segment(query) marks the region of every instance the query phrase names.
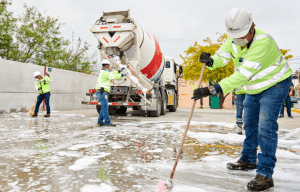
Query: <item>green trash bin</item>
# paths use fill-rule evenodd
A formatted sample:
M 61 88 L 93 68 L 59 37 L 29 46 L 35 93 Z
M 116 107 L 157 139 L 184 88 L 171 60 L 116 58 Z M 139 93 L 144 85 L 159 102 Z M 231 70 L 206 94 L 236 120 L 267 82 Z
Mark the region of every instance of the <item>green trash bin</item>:
M 211 97 L 211 109 L 219 109 L 219 97 Z
M 297 101 L 291 101 L 291 108 L 295 107 L 294 106 L 294 103 L 297 103 Z M 286 107 L 286 104 L 284 102 L 284 107 Z

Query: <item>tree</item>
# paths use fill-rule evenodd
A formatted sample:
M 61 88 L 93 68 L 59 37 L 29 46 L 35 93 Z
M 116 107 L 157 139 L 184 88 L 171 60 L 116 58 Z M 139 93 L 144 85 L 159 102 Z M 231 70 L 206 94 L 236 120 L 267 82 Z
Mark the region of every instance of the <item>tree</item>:
M 17 50 L 17 46 L 16 45 L 13 41 L 13 37 L 16 27 L 16 19 L 12 16 L 12 12 L 9 12 L 6 7 L 12 3 L 9 1 L 4 0 L 0 0 L 0 58 L 6 59 L 10 59 L 10 56 Z
M 64 53 L 60 55 L 55 58 L 56 59 L 50 60 L 50 61 L 49 67 L 50 66 L 57 68 L 75 71 L 80 72 L 91 73 L 94 69 L 94 65 L 96 65 L 97 61 L 95 58 L 96 57 L 96 53 L 92 54 L 94 55 L 89 55 L 87 51 L 89 50 L 90 45 L 86 42 L 84 42 L 84 44 L 82 48 L 80 48 L 81 41 L 79 41 L 77 50 L 68 49 L 64 49 Z
M 282 49 L 280 49 L 281 52 L 286 60 L 287 60 L 293 57 L 293 55 L 287 55 L 287 54 L 290 50 L 291 49 L 286 50 Z
M 183 74 L 184 74 L 183 78 L 187 81 L 194 82 L 198 80 L 200 75 L 203 64 L 199 60 L 200 56 L 202 52 L 209 52 L 212 56 L 228 38 L 227 34 L 223 34 L 217 33 L 220 35 L 215 44 L 209 37 L 203 40 L 203 41 L 209 45 L 199 45 L 196 41 L 194 46 L 189 47 L 185 52 L 186 56 L 184 57 L 180 55 L 183 60 Z M 234 65 L 231 59 L 226 66 L 212 70 L 212 71 L 206 68 L 205 69 L 202 81 L 207 83 L 211 80 L 212 84 L 215 84 L 234 73 Z M 286 50 L 280 49 L 285 59 L 289 59 L 293 57 L 293 55 L 287 55 L 290 49 Z M 224 101 L 228 94 L 224 95 L 223 93 L 220 93 L 220 104 L 219 106 L 222 110 Z
M 50 60 L 54 58 L 58 55 L 62 54 L 63 50 L 63 46 L 68 46 L 69 42 L 58 36 L 60 34 L 59 30 L 62 24 L 58 22 L 58 18 L 52 18 L 49 16 L 43 16 L 41 12 L 36 9 L 38 8 L 25 6 L 24 4 L 25 12 L 19 17 L 18 21 L 22 24 L 17 28 L 16 38 L 19 49 L 18 54 L 16 54 L 14 60 L 27 63 L 30 62 L 36 64 L 46 66 Z
M 186 81 L 190 81 L 194 82 L 198 80 L 201 72 L 202 66 L 203 65 L 199 60 L 200 56 L 202 52 L 208 52 L 212 54 L 210 55 L 214 55 L 215 53 L 226 40 L 228 35 L 224 34 L 218 34 L 220 35 L 216 43 L 213 43 L 211 39 L 209 38 L 204 39 L 203 41 L 209 45 L 199 45 L 196 41 L 194 45 L 194 46 L 189 47 L 185 52 L 186 56 L 184 57 L 180 55 L 184 62 L 183 63 L 183 73 L 184 73 L 183 77 Z M 205 69 L 202 81 L 207 83 L 211 80 L 213 84 L 215 84 L 219 82 L 223 79 L 231 75 L 234 71 L 234 65 L 232 61 L 229 61 L 227 65 L 223 67 L 213 70 L 212 71 L 206 68 Z M 222 110 L 224 101 L 228 94 L 225 95 L 221 93 L 220 96 L 220 107 Z
M 54 18 L 41 13 L 36 7 L 29 7 L 24 4 L 25 11 L 18 19 L 20 24 L 16 31 L 15 37 L 18 48 L 18 51 L 11 56 L 11 60 L 28 63 L 31 63 L 39 65 L 52 67 L 80 72 L 85 72 L 89 73 L 93 71 L 93 66 L 98 61 L 88 54 L 89 47 L 88 43 L 84 43 L 83 48 L 78 47 L 76 52 L 69 48 L 71 42 L 60 36 L 60 29 L 63 24 L 58 22 L 58 18 Z

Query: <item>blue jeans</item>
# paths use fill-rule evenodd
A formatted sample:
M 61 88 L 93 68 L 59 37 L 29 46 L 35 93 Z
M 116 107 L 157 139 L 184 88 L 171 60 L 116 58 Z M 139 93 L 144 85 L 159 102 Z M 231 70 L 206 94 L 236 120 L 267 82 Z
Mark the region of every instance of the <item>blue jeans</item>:
M 286 94 L 291 85 L 291 78 L 289 78 L 280 82 L 266 90 L 261 93 L 254 95 L 250 95 L 246 94 L 246 97 L 244 103 L 244 127 L 246 135 L 244 142 L 241 160 L 244 162 L 252 164 L 256 164 L 257 154 L 257 148 L 259 144 L 262 152 L 258 154 L 257 174 L 262 175 L 270 179 L 272 178 L 273 171 L 275 164 L 277 160 L 275 155 L 277 146 L 278 138 L 277 132 L 278 130 L 278 125 L 277 121 L 280 110 L 286 97 Z
M 285 102 L 287 110 L 287 113 L 289 117 L 292 116 L 291 113 L 291 99 L 289 95 L 289 91 L 286 97 L 284 102 Z M 284 103 L 281 108 L 280 115 L 283 116 L 284 116 Z
M 105 92 L 101 94 L 98 90 L 96 93 L 96 96 L 101 104 L 101 108 L 98 120 L 98 124 L 103 124 L 103 120 L 105 121 L 105 125 L 109 125 L 111 124 L 108 111 L 108 93 Z
M 237 126 L 239 124 L 243 124 L 243 111 L 244 107 L 243 103 L 245 99 L 245 94 L 239 94 L 241 95 L 236 95 L 236 122 Z
M 47 114 L 50 114 L 50 94 L 51 96 L 50 92 L 47 93 L 38 95 L 35 109 L 34 113 L 36 113 L 37 114 L 39 110 L 40 105 L 44 99 L 45 101 L 46 108 L 47 110 Z

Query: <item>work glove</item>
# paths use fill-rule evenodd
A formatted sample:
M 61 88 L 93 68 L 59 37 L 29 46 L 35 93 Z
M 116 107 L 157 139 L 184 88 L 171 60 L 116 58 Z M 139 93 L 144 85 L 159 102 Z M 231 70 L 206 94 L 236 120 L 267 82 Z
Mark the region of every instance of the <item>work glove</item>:
M 50 74 L 46 73 L 44 74 L 49 77 L 50 77 Z
M 193 93 L 193 97 L 191 99 L 197 100 L 202 98 L 205 97 L 206 97 L 212 94 L 210 92 L 208 88 L 209 87 L 205 87 L 203 88 L 199 88 L 195 89 Z
M 199 60 L 200 60 L 201 63 L 205 63 L 207 65 L 205 66 L 212 67 L 213 65 L 213 59 L 211 58 L 211 54 L 206 52 L 202 52 L 202 53 Z
M 121 73 L 125 68 L 124 67 L 119 70 L 118 69 L 118 73 Z
M 123 72 L 125 73 L 121 74 L 121 77 L 128 75 L 128 72 Z
M 100 88 L 100 92 L 102 95 L 105 91 L 103 87 Z

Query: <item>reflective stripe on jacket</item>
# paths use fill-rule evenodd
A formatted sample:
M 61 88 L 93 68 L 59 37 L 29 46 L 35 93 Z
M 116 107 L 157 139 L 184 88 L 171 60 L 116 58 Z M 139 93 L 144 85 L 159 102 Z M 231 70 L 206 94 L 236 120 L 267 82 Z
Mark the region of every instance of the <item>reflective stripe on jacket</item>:
M 270 35 L 255 27 L 255 35 L 249 49 L 246 46 L 242 51 L 240 46 L 236 45 L 232 42 L 232 38 L 228 38 L 212 58 L 214 61 L 213 67 L 207 67 L 212 70 L 219 67 L 225 67 L 231 58 L 234 63 L 236 70 L 232 75 L 220 81 L 219 83 L 222 89 L 224 94 L 231 92 L 236 88 L 243 87 L 236 93 L 239 94 L 245 93 L 250 94 L 258 94 L 279 82 L 287 78 L 291 75 L 292 71 L 287 62 L 284 58 L 275 41 Z M 242 57 L 244 61 L 239 62 L 240 57 Z
M 50 92 L 50 89 L 49 82 L 53 80 L 52 76 L 48 77 L 46 76 L 44 77 L 40 80 L 36 81 L 35 84 L 36 89 L 40 95 L 41 94 L 42 94 Z
M 118 71 L 110 72 L 104 70 L 100 70 L 100 72 L 98 76 L 96 87 L 96 89 L 101 89 L 99 88 L 103 87 L 105 91 L 110 92 L 110 82 L 111 80 L 120 79 L 122 78 L 121 74 L 118 73 Z

